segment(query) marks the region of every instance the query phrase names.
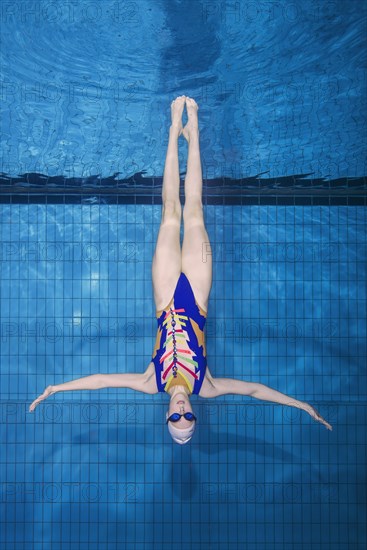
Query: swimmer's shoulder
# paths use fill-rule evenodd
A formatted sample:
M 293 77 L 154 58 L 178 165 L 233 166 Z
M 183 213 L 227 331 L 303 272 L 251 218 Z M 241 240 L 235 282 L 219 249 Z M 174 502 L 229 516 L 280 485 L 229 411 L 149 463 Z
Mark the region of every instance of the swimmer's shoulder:
M 144 373 L 145 380 L 144 385 L 146 389 L 147 393 L 152 393 L 150 394 L 158 393 L 158 389 L 156 380 L 155 371 L 155 367 L 153 362 L 150 362 L 147 368 Z
M 214 397 L 216 396 L 216 392 L 215 381 L 214 377 L 212 376 L 208 367 L 206 367 L 205 376 L 201 387 L 199 392 L 199 396 L 207 398 Z

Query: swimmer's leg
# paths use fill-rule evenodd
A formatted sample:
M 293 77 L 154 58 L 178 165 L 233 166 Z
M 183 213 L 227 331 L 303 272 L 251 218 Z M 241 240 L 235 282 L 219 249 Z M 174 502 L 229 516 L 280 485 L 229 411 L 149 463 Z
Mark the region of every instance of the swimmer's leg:
M 207 310 L 208 302 L 212 281 L 212 256 L 209 238 L 205 228 L 202 205 L 202 173 L 200 155 L 198 120 L 197 112 L 198 106 L 192 98 L 186 98 L 186 105 L 188 117 L 188 122 L 183 131 L 184 136 L 188 142 L 188 154 L 187 169 L 185 181 L 185 203 L 183 212 L 184 224 L 184 237 L 182 249 L 182 270 L 187 276 L 192 286 L 196 298 L 200 306 Z
M 152 275 L 154 295 L 156 309 L 159 310 L 166 306 L 173 295 L 175 287 L 181 271 L 181 255 L 180 240 L 181 208 L 179 193 L 179 185 L 178 138 L 182 132 L 182 114 L 185 103 L 185 96 L 180 96 L 171 103 L 171 112 L 172 122 L 169 132 L 169 138 L 164 171 L 162 194 L 162 217 L 152 264 Z

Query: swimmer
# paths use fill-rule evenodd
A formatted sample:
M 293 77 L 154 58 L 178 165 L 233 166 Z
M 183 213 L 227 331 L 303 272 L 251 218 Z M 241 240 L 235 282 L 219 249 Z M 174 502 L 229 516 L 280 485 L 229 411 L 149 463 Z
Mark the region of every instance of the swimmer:
M 204 398 L 213 398 L 228 394 L 244 395 L 301 409 L 332 431 L 331 425 L 310 404 L 295 399 L 262 384 L 234 379 L 213 377 L 208 367 L 204 328 L 208 309 L 208 303 L 212 282 L 212 257 L 209 239 L 204 223 L 202 203 L 202 173 L 199 142 L 198 106 L 194 99 L 180 95 L 171 104 L 171 123 L 164 172 L 162 192 L 162 217 L 152 264 L 152 278 L 158 328 L 151 361 L 144 373 L 96 374 L 49 387 L 30 406 L 31 413 L 39 403 L 54 393 L 71 390 L 95 390 L 105 388 L 128 388 L 149 394 L 164 392 L 171 396 L 165 422 L 174 441 L 181 445 L 189 442 L 195 430 L 196 420 L 190 401 L 190 394 L 196 394 Z M 185 180 L 185 204 L 182 212 L 179 194 L 180 180 L 179 176 L 178 141 L 181 135 L 188 141 L 187 170 Z M 180 240 L 180 229 L 182 213 L 184 224 L 184 236 L 181 251 Z M 186 106 L 187 123 L 183 128 L 182 115 Z

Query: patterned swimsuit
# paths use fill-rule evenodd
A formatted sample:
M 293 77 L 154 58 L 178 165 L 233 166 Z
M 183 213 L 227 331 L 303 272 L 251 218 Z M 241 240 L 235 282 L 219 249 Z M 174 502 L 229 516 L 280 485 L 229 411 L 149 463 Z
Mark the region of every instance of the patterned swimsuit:
M 191 286 L 185 274 L 181 273 L 177 283 L 174 295 L 167 307 L 157 313 L 158 328 L 155 347 L 153 352 L 152 361 L 155 367 L 157 386 L 159 392 L 168 391 L 171 386 L 179 381 L 182 385 L 185 381 L 190 393 L 199 394 L 204 379 L 207 364 L 204 328 L 206 320 L 206 314 L 196 302 Z

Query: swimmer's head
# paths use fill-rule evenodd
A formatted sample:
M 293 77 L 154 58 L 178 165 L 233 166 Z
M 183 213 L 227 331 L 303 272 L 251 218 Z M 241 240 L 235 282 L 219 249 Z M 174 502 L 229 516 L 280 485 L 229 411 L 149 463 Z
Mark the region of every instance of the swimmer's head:
M 193 413 L 188 394 L 185 388 L 181 386 L 175 386 L 172 390 L 169 408 L 166 414 L 166 418 L 167 426 L 171 436 L 175 442 L 181 445 L 188 443 L 190 441 L 195 430 L 196 423 L 196 419 Z

